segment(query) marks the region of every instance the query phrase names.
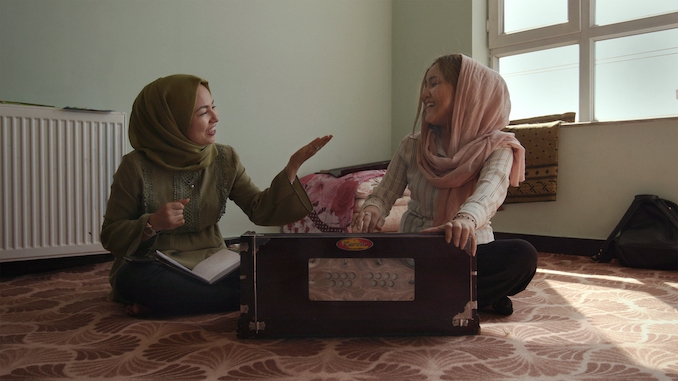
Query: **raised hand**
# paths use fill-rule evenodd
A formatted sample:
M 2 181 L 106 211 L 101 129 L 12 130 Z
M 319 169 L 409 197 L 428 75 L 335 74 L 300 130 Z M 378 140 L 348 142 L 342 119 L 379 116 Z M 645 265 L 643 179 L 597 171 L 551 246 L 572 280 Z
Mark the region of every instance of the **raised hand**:
M 307 160 L 314 155 L 332 139 L 333 135 L 325 135 L 327 136 L 317 138 L 294 153 L 290 158 L 285 170 L 290 182 L 293 182 L 301 165 Z

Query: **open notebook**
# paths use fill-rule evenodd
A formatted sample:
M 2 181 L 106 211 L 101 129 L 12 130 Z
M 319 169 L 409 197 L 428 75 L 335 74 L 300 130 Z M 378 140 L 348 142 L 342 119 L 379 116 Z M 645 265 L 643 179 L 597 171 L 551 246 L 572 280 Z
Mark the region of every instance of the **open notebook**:
M 197 264 L 192 270 L 182 265 L 170 257 L 161 252 L 156 250 L 155 255 L 159 261 L 207 283 L 211 285 L 237 269 L 240 264 L 240 254 L 236 252 L 226 249 L 222 249 Z

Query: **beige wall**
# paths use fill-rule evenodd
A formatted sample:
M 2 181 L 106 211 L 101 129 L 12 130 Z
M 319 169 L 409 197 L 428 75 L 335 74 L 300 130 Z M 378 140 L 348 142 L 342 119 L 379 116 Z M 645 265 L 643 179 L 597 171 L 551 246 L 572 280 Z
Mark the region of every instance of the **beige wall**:
M 394 152 L 402 138 L 412 131 L 417 106 L 420 84 L 425 71 L 438 56 L 453 53 L 462 53 L 471 57 L 474 52 L 473 32 L 474 28 L 472 13 L 474 2 L 470 0 L 429 0 L 425 1 L 409 0 L 393 0 L 392 85 L 392 127 L 391 147 Z
M 543 235 L 548 236 L 599 239 L 607 238 L 637 194 L 655 194 L 678 203 L 678 118 L 668 119 L 610 123 L 600 123 L 563 126 L 560 131 L 559 150 L 558 190 L 556 201 L 505 205 L 505 210 L 498 212 L 493 221 L 494 230 L 502 232 Z
M 0 0 L 0 99 L 65 106 L 112 109 L 129 113 L 132 102 L 142 86 L 162 75 L 184 72 L 203 76 L 210 81 L 221 119 L 217 141 L 236 147 L 255 182 L 263 188 L 285 164 L 291 153 L 314 136 L 332 133 L 336 139 L 301 169 L 302 175 L 322 169 L 387 159 L 412 127 L 420 81 L 426 68 L 439 55 L 458 51 L 487 63 L 484 0 L 123 0 Z M 558 201 L 553 202 L 509 205 L 493 219 L 496 231 L 565 237 L 605 239 L 637 193 L 653 193 L 678 202 L 678 119 L 570 126 L 561 129 Z M 221 226 L 225 236 L 239 235 L 246 230 L 276 231 L 251 225 L 235 205 L 230 204 Z
M 333 133 L 335 138 L 322 152 L 301 168 L 301 175 L 324 169 L 386 159 L 390 157 L 391 99 L 391 0 L 343 0 L 339 1 L 285 0 L 0 0 L 0 99 L 58 106 L 71 106 L 129 112 L 134 99 L 143 86 L 159 77 L 176 73 L 190 73 L 209 79 L 220 117 L 218 142 L 234 146 L 255 182 L 263 189 L 283 167 L 294 151 L 317 136 Z M 237 206 L 231 203 L 221 223 L 224 236 L 239 235 L 247 230 L 269 231 L 278 229 L 254 227 Z

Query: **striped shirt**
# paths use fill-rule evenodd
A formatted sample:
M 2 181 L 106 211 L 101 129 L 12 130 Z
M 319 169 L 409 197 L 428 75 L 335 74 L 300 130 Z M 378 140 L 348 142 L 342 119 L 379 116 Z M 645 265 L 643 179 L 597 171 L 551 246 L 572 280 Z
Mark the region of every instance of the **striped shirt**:
M 403 195 L 404 189 L 408 186 L 411 194 L 407 210 L 402 217 L 399 228 L 399 232 L 418 232 L 423 229 L 431 227 L 438 191 L 424 176 L 419 170 L 417 163 L 417 150 L 419 146 L 419 133 L 409 135 L 403 139 L 396 153 L 392 159 L 382 180 L 365 202 L 363 208 L 369 205 L 375 205 L 381 212 L 385 219 L 396 200 Z M 478 181 L 472 194 L 461 207 L 459 212 L 471 215 L 477 223 L 476 238 L 478 244 L 488 243 L 494 240 L 494 236 L 490 221 L 503 202 L 507 194 L 509 183 L 509 173 L 512 167 L 513 151 L 508 145 L 496 149 L 488 158 L 480 172 Z M 446 155 L 439 140 L 438 149 L 439 154 Z

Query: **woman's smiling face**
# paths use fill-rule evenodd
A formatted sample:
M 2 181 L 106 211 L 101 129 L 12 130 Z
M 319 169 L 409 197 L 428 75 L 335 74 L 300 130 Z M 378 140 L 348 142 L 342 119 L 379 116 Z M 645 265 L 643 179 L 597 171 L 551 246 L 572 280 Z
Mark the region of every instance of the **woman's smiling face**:
M 216 125 L 219 120 L 217 112 L 210 91 L 204 86 L 200 84 L 198 91 L 196 102 L 190 126 L 187 135 L 188 139 L 197 144 L 202 146 L 206 146 L 216 141 Z
M 421 96 L 421 100 L 424 108 L 424 118 L 427 123 L 438 126 L 445 126 L 450 122 L 452 113 L 452 107 L 455 93 L 452 84 L 446 81 L 438 65 L 439 64 L 435 64 L 427 71 Z

